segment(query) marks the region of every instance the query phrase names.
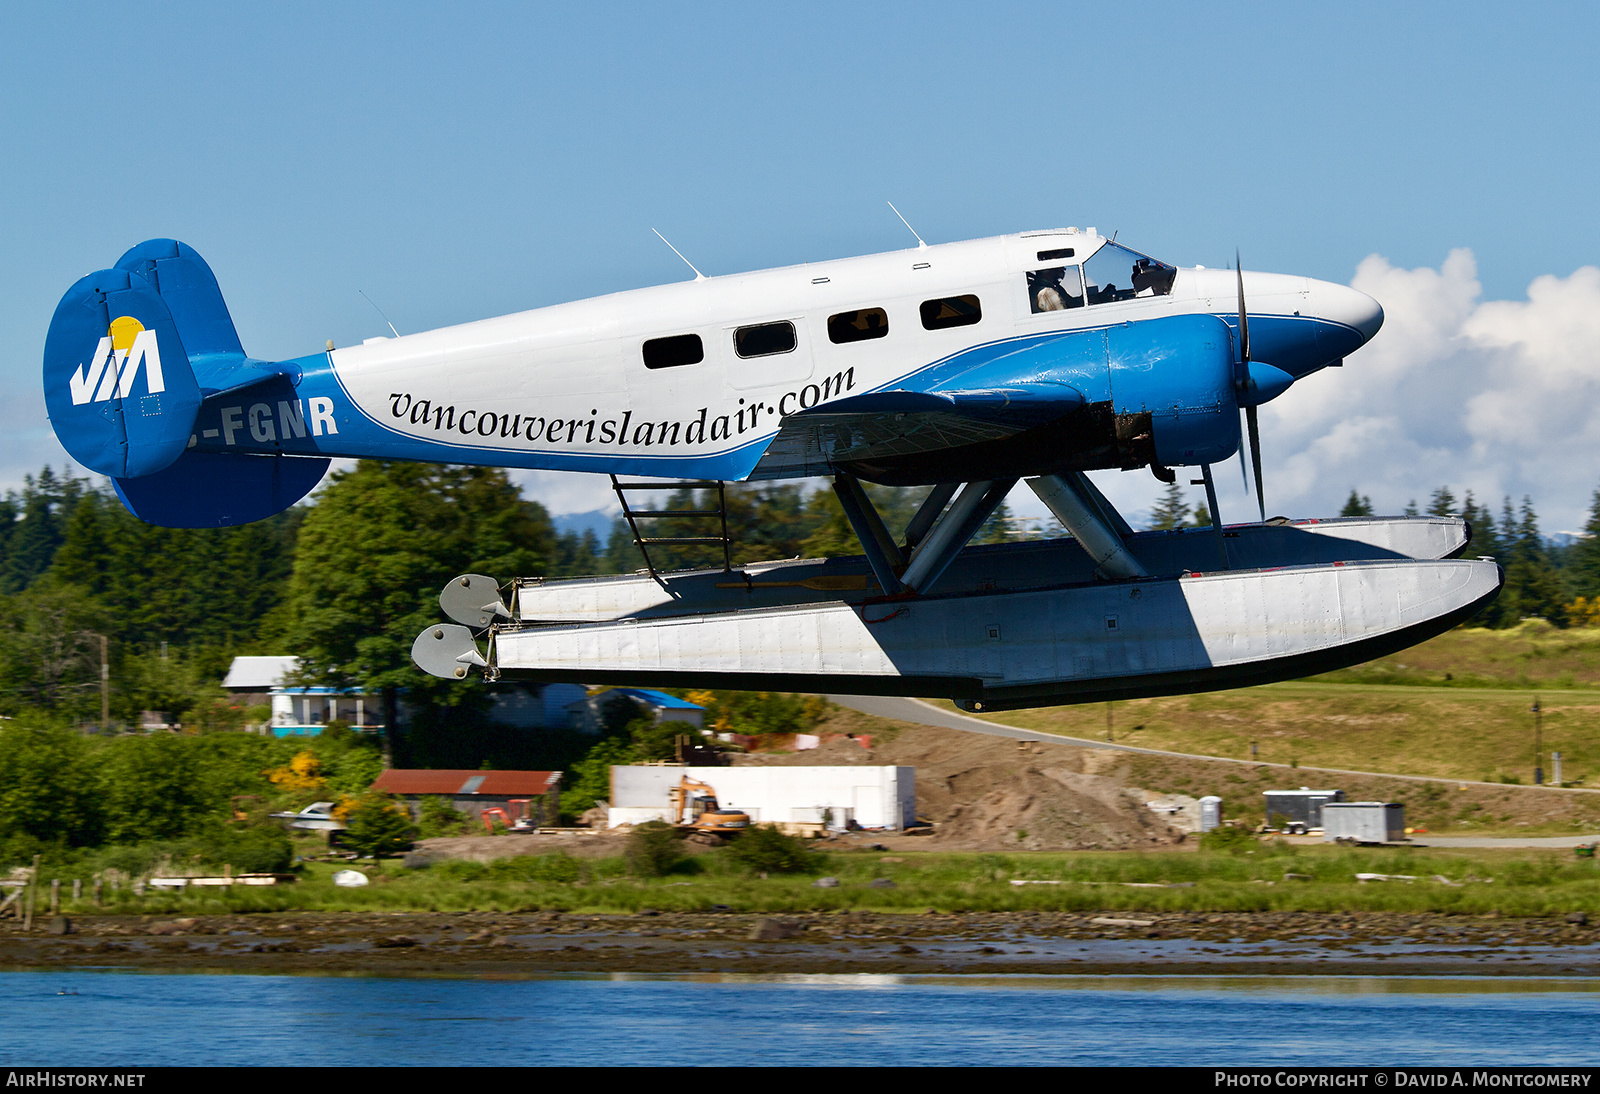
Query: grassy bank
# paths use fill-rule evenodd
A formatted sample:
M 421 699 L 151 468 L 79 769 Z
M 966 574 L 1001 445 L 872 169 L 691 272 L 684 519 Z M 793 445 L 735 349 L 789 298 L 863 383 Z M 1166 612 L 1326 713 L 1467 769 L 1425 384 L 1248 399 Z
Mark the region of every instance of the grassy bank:
M 1298 766 L 1315 766 L 1531 785 L 1534 779 L 1535 737 L 1531 703 L 1539 699 L 1545 779 L 1553 780 L 1552 750 L 1563 753 L 1563 781 L 1570 786 L 1600 786 L 1600 689 L 1438 688 L 1317 681 L 1283 683 L 1238 690 L 1117 702 L 1111 706 L 1111 739 L 1136 746 Z M 998 724 L 1103 741 L 1108 733 L 1106 703 L 1005 712 L 985 717 Z
M 396 861 L 360 865 L 372 884 L 354 889 L 333 886 L 331 864 L 307 863 L 303 881 L 279 887 L 134 895 L 123 889 L 98 909 L 87 902 L 67 903 L 66 914 L 204 915 L 249 912 L 528 912 L 544 910 L 628 914 L 651 908 L 665 912 L 820 912 L 859 909 L 885 912 L 1094 911 L 1118 912 L 1369 911 L 1546 916 L 1580 911 L 1600 916 L 1600 865 L 1563 851 L 1458 851 L 1443 849 L 1351 849 L 1263 844 L 1248 852 L 1118 854 L 1096 853 L 963 854 L 959 853 L 833 854 L 823 867 L 839 886 L 814 888 L 815 875 L 751 877 L 718 853 L 699 856 L 680 872 L 660 878 L 630 877 L 621 858 L 582 860 L 547 855 L 488 867 L 472 863 L 409 870 Z M 1411 874 L 1418 880 L 1359 883 L 1356 873 Z
M 1459 628 L 1386 658 L 1313 678 L 1319 681 L 1459 688 L 1577 689 L 1600 688 L 1600 628 L 1559 629 L 1541 620 L 1532 620 L 1510 629 Z
M 1264 761 L 1490 781 L 1532 782 L 1534 762 L 1533 698 L 1540 699 L 1546 779 L 1552 778 L 1549 751 L 1561 751 L 1567 785 L 1600 785 L 1600 629 L 1560 630 L 1537 620 L 1509 630 L 1456 629 L 1393 656 L 1306 680 L 1238 690 L 1115 703 L 1112 712 L 1112 735 L 1117 741 L 1148 747 Z M 1105 704 L 1000 713 L 989 718 L 998 723 L 1101 740 L 1107 733 Z

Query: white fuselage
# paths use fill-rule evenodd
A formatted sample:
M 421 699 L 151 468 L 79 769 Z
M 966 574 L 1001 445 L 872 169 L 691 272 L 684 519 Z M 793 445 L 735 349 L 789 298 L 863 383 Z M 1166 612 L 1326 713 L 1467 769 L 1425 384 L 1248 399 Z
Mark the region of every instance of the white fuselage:
M 837 398 L 887 388 L 962 351 L 1050 332 L 1088 329 L 1188 313 L 1237 314 L 1238 298 L 1233 271 L 1178 270 L 1168 293 L 1040 312 L 1031 297 L 1028 272 L 1044 267 L 1078 267 L 1109 241 L 1071 229 L 998 237 L 634 290 L 393 339 L 379 338 L 328 355 L 338 386 L 358 414 L 404 449 L 406 441 L 461 449 L 464 461 L 564 469 L 745 478 L 787 415 Z M 1354 290 L 1302 277 L 1252 273 L 1245 280 L 1254 337 L 1259 315 L 1323 320 L 1359 331 L 1381 321 L 1381 309 Z M 928 301 L 976 296 L 982 319 L 968 325 L 927 330 L 921 312 Z M 793 324 L 793 349 L 741 357 L 735 332 L 765 324 Z M 830 337 L 831 317 L 882 309 L 887 335 L 840 344 Z M 646 342 L 697 335 L 701 360 L 647 368 Z M 1070 249 L 1073 257 L 1040 259 Z

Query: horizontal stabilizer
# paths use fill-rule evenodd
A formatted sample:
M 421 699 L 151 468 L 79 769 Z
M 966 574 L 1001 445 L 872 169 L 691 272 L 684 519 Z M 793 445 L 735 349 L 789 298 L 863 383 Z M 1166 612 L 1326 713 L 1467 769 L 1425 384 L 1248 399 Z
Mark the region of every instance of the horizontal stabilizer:
M 177 528 L 201 528 L 235 526 L 265 519 L 295 504 L 317 486 L 331 462 L 328 458 L 254 455 L 221 452 L 187 451 L 169 468 L 136 478 L 113 477 L 114 487 L 129 512 L 149 524 Z

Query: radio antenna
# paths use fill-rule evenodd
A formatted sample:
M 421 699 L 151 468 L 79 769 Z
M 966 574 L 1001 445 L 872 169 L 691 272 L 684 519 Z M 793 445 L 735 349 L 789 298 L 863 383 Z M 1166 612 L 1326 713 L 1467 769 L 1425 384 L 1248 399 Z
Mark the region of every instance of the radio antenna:
M 706 277 L 674 246 L 657 230 L 653 228 L 651 230 L 694 272 L 696 281 L 706 280 Z
M 358 288 L 358 292 L 380 315 L 396 338 L 401 337 L 388 317 L 364 291 Z
M 918 241 L 919 249 L 926 249 L 927 245 L 912 227 L 891 201 L 887 203 L 891 209 Z

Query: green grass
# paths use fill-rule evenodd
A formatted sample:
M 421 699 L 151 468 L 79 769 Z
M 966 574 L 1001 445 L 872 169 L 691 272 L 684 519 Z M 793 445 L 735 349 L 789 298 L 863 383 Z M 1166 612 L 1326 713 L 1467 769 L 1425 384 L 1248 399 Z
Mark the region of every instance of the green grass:
M 1562 752 L 1565 784 L 1600 787 L 1600 690 L 1455 689 L 1315 681 L 1298 681 L 1237 690 L 1116 702 L 1113 706 L 1113 741 L 1139 747 L 1282 764 L 1472 780 L 1533 782 L 1535 743 L 1532 703 L 1536 696 L 1541 704 L 1541 732 L 1546 780 L 1553 778 L 1552 749 Z M 1105 703 L 1003 712 L 980 717 L 1004 725 L 1093 740 L 1106 739 Z
M 344 890 L 331 884 L 333 865 L 309 864 L 303 882 L 283 887 L 136 896 L 124 890 L 100 910 L 82 902 L 66 907 L 67 914 L 203 915 L 260 912 L 531 912 L 540 910 L 624 914 L 651 908 L 665 912 L 707 912 L 722 904 L 736 912 L 793 913 L 856 909 L 901 913 L 978 911 L 1180 911 L 1429 912 L 1542 916 L 1578 911 L 1600 914 L 1600 865 L 1563 851 L 1478 852 L 1437 849 L 1351 849 L 1263 844 L 1248 853 L 911 853 L 892 864 L 876 854 L 833 854 L 826 869 L 842 883 L 836 888 L 814 889 L 811 876 L 749 877 L 720 854 L 698 856 L 690 872 L 657 879 L 630 878 L 621 859 L 581 860 L 581 876 L 570 882 L 521 880 L 515 868 L 469 880 L 449 868 L 410 870 L 393 861 L 360 866 L 374 879 L 368 887 Z M 1357 883 L 1356 872 L 1417 875 L 1418 882 Z M 1061 884 L 1012 886 L 1012 879 L 1055 881 Z M 868 888 L 875 877 L 893 880 L 893 889 Z M 1430 879 L 1435 874 L 1462 883 L 1449 886 Z M 1308 875 L 1310 880 L 1285 880 L 1285 873 Z M 1123 883 L 1160 884 L 1163 888 L 1135 888 Z M 544 867 L 523 869 L 524 876 L 537 876 Z
M 1388 684 L 1466 689 L 1505 688 L 1534 689 L 1600 689 L 1600 628 L 1559 629 L 1543 621 L 1530 621 L 1509 629 L 1458 628 L 1395 655 L 1313 678 L 1325 682 Z

